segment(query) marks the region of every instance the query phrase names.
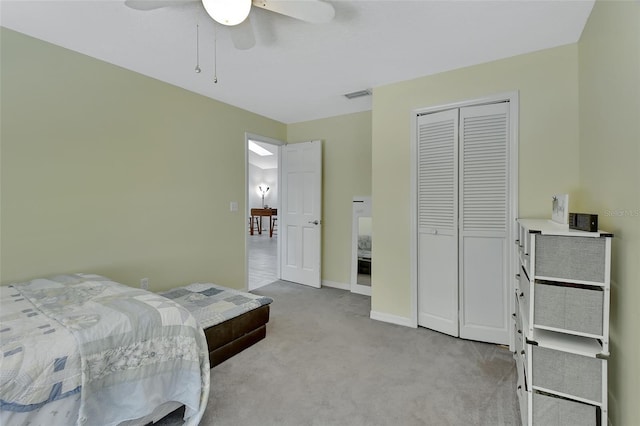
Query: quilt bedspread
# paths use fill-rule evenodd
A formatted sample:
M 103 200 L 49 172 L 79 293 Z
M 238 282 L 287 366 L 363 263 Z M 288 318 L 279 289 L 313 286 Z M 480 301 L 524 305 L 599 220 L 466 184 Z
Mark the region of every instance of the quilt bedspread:
M 119 284 L 97 275 L 77 274 L 34 280 L 2 288 L 0 323 L 0 410 L 25 411 L 38 409 L 46 403 L 80 393 L 79 425 L 88 424 L 115 425 L 123 421 L 143 417 L 167 401 L 177 401 L 185 405 L 186 424 L 197 424 L 202 416 L 209 393 L 209 365 L 206 341 L 202 330 L 193 316 L 180 305 L 159 295 Z

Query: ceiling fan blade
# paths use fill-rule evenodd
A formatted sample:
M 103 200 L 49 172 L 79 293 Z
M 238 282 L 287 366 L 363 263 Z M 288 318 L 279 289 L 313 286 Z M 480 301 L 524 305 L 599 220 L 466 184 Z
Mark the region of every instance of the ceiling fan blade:
M 152 10 L 161 8 L 165 7 L 181 5 L 195 1 L 196 0 L 125 0 L 125 5 L 133 9 L 140 10 Z
M 248 16 L 243 22 L 237 25 L 229 27 L 232 42 L 237 49 L 242 50 L 246 50 L 252 48 L 256 42 L 252 26 Z
M 335 10 L 332 4 L 319 0 L 253 0 L 252 4 L 257 7 L 261 8 L 284 15 L 307 22 L 314 23 L 326 23 L 331 21 L 335 15 Z

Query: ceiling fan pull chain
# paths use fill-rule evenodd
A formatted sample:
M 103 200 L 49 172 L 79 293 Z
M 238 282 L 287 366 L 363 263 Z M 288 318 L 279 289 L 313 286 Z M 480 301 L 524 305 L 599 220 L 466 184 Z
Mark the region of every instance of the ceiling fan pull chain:
M 196 28 L 196 59 L 197 57 L 195 71 L 197 73 L 201 73 L 201 69 L 199 65 L 199 26 L 197 23 Z
M 218 80 L 217 75 L 217 25 L 218 24 L 214 23 L 214 73 L 213 80 L 214 84 L 217 84 Z

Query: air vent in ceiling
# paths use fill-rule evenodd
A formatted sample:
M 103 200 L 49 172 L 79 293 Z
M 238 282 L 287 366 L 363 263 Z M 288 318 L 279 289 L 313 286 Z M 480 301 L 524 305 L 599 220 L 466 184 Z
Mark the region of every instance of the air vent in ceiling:
M 368 89 L 364 89 L 366 90 L 362 90 L 349 93 L 345 94 L 344 96 L 349 99 L 352 99 L 360 97 L 367 96 L 371 95 L 371 91 Z

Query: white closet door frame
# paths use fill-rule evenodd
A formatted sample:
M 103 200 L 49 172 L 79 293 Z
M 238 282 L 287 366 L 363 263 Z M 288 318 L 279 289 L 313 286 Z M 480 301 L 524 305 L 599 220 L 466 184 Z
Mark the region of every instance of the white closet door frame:
M 410 118 L 411 150 L 410 170 L 411 174 L 410 211 L 411 216 L 410 249 L 411 313 L 410 324 L 413 328 L 418 328 L 418 254 L 417 243 L 418 237 L 417 196 L 417 142 L 416 130 L 418 117 L 423 114 L 458 108 L 509 101 L 510 130 L 509 165 L 509 210 L 508 223 L 510 223 L 507 243 L 514 243 L 517 232 L 518 202 L 518 172 L 519 96 L 518 91 L 514 91 L 446 104 L 438 105 L 412 110 Z M 516 261 L 514 252 L 508 244 L 507 249 L 508 258 L 507 265 L 507 274 L 509 286 L 508 294 L 514 294 L 516 282 L 515 281 Z M 508 297 L 508 312 L 513 312 L 515 308 L 513 297 Z M 509 333 L 510 339 L 509 346 L 513 349 L 513 335 Z

